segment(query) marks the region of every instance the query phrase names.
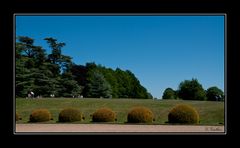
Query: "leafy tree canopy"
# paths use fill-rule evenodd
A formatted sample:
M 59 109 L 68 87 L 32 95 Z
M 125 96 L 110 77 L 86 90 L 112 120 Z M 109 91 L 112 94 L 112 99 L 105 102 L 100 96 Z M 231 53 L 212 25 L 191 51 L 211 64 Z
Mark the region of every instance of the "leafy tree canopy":
M 163 94 L 162 99 L 176 99 L 176 92 L 171 88 L 166 88 Z
M 208 88 L 206 92 L 207 100 L 212 101 L 223 101 L 224 99 L 224 94 L 222 90 L 215 86 Z
M 198 80 L 193 78 L 192 80 L 186 80 L 182 82 L 179 84 L 178 97 L 185 100 L 206 100 L 206 95 L 205 91 L 202 86 L 198 81 Z

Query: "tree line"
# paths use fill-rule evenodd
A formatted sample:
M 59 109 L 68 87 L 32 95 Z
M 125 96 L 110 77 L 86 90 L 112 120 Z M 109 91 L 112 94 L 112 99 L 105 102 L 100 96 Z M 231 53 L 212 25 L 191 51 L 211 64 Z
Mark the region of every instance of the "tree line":
M 15 64 L 15 91 L 16 97 L 25 97 L 31 91 L 35 92 L 35 96 L 46 97 L 53 95 L 56 97 L 74 97 L 78 96 L 100 98 L 98 97 L 107 98 L 131 98 L 152 99 L 152 95 L 140 83 L 140 82 L 130 70 L 121 70 L 119 67 L 114 70 L 92 62 L 84 65 L 79 65 L 72 62 L 72 57 L 62 54 L 62 49 L 66 44 L 58 41 L 52 37 L 43 39 L 48 43 L 51 53 L 47 54 L 45 49 L 40 46 L 34 45 L 34 39 L 26 36 L 18 36 L 16 41 Z
M 174 90 L 171 88 L 170 87 L 165 89 L 165 90 L 163 93 L 162 99 L 175 99 L 192 100 L 199 100 L 218 101 L 224 101 L 224 93 L 222 90 L 215 86 L 210 87 L 206 90 L 204 90 L 204 89 L 200 83 L 199 84 L 198 80 L 193 78 L 192 80 L 188 80 L 182 81 L 179 85 L 178 90 Z

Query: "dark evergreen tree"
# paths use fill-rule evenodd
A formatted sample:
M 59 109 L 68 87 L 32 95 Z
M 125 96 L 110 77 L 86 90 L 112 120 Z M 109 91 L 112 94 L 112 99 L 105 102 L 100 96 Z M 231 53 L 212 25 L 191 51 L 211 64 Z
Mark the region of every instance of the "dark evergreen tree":
M 60 81 L 61 90 L 59 95 L 65 97 L 78 97 L 82 92 L 82 87 L 81 87 L 76 83 L 78 82 L 74 80 L 71 72 L 66 72 L 62 74 Z
M 16 44 L 16 59 L 15 63 L 16 67 L 15 71 L 16 75 L 15 87 L 16 96 L 21 97 L 25 97 L 29 91 L 34 91 L 36 96 L 49 97 L 52 93 L 57 97 L 69 97 L 82 95 L 87 97 L 124 98 L 152 98 L 152 96 L 140 83 L 140 82 L 130 70 L 123 71 L 119 67 L 115 70 L 100 65 L 96 65 L 94 62 L 88 63 L 85 66 L 73 64 L 70 56 L 63 55 L 61 51 L 65 44 L 57 42 L 57 40 L 53 38 L 45 38 L 51 50 L 51 54 L 47 54 L 45 49 L 40 46 L 34 46 L 34 39 L 24 36 L 18 36 Z
M 60 58 L 61 60 L 61 49 L 64 45 L 65 47 L 65 43 L 57 43 L 57 40 L 53 38 L 47 38 L 43 39 L 46 40 L 49 45 L 49 46 L 52 50 L 52 53 L 48 55 L 48 59 L 52 62 L 51 63 L 55 64 L 59 64 L 61 62 Z
M 37 63 L 35 59 L 34 61 L 34 57 L 39 57 L 35 55 L 37 54 L 36 50 L 33 49 L 37 48 L 33 45 L 34 41 L 34 40 L 28 37 L 22 36 L 17 37 L 17 38 L 19 42 L 16 43 L 16 58 L 15 65 L 16 63 L 15 74 L 16 74 L 15 81 L 15 88 L 16 96 L 21 97 L 26 97 L 28 92 L 34 88 L 35 87 L 34 82 L 34 71 L 35 63 Z
M 16 48 L 17 46 L 17 51 L 21 51 L 22 52 L 21 54 L 29 58 L 32 58 L 34 56 L 34 52 L 32 48 L 33 46 L 34 40 L 31 38 L 24 36 L 20 36 L 16 38 L 20 41 L 18 42 Z
M 51 38 L 47 38 L 43 39 L 46 40 L 49 45 L 49 47 L 50 47 L 52 51 L 51 54 L 48 55 L 48 61 L 52 64 L 51 69 L 51 70 L 56 77 L 60 75 L 59 74 L 63 71 L 62 63 L 63 64 L 62 62 L 68 62 L 70 61 L 70 57 L 62 55 L 61 52 L 62 47 L 66 46 L 65 45 L 65 43 L 59 43 L 58 44 L 57 39 Z
M 91 70 L 93 71 L 89 71 L 89 77 L 87 79 L 88 83 L 87 81 L 86 91 L 87 90 L 86 95 L 87 97 L 98 98 L 102 98 L 100 97 L 107 98 L 111 98 L 111 90 L 112 92 L 110 84 L 107 82 L 103 75 L 103 74 L 96 70 Z

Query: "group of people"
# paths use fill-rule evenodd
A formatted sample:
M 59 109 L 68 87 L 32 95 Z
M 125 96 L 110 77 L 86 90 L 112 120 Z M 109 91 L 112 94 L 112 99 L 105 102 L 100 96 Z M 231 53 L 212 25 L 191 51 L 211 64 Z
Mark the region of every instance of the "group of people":
M 34 98 L 34 92 L 32 91 L 28 91 L 27 98 Z M 74 98 L 83 98 L 83 96 L 81 95 L 77 95 L 79 96 L 71 96 Z M 54 94 L 50 94 L 50 97 L 53 98 L 56 96 Z M 37 98 L 41 98 L 41 96 L 37 96 Z
M 34 92 L 33 91 L 29 91 L 28 94 L 28 98 L 34 98 Z

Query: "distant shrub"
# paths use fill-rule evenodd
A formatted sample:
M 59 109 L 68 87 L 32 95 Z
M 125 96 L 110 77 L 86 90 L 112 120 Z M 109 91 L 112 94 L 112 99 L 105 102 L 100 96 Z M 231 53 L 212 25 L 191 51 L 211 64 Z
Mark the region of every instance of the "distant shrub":
M 81 121 L 83 118 L 84 120 L 84 118 L 81 112 L 80 111 L 80 110 L 73 108 L 65 108 L 67 109 L 63 109 L 59 114 L 59 119 L 58 117 L 59 122 L 68 122 Z
M 30 115 L 30 119 L 29 117 L 30 122 L 40 122 L 47 121 L 51 120 L 51 116 L 50 112 L 46 109 L 35 109 L 35 111 L 34 109 Z
M 169 112 L 168 117 L 168 122 L 171 123 L 175 123 L 192 124 L 198 124 L 199 122 L 199 115 L 195 108 L 192 107 L 192 106 L 184 104 L 179 104 L 181 105 L 177 105 Z
M 136 107 L 132 109 L 128 114 L 127 119 L 129 123 L 152 123 L 154 119 L 154 116 L 151 110 L 145 107 Z
M 111 122 L 116 121 L 116 115 L 111 109 L 107 108 L 103 108 L 99 109 L 95 112 L 93 113 L 92 117 L 92 121 L 95 122 Z
M 163 93 L 162 99 L 176 99 L 177 98 L 176 94 L 176 90 L 175 92 L 172 88 L 166 88 L 164 92 Z

